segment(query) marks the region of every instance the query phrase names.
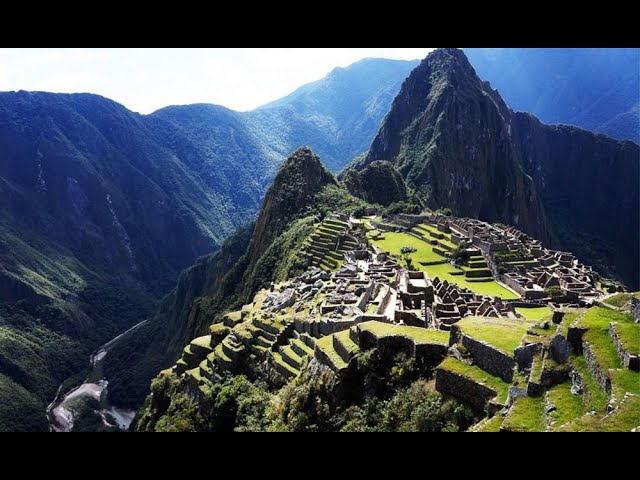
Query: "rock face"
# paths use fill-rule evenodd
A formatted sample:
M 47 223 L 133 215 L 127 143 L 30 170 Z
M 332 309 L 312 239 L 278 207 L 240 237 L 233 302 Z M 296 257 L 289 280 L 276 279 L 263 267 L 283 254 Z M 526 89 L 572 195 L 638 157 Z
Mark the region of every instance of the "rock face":
M 510 141 L 509 122 L 510 112 L 496 93 L 479 79 L 460 49 L 440 49 L 429 55 L 412 73 L 403 85 L 365 158 L 357 168 L 364 168 L 377 160 L 387 160 L 395 164 L 409 186 L 414 189 L 429 207 L 436 208 L 447 206 L 453 210 L 454 214 L 510 223 L 544 240 L 548 238 L 546 220 L 533 182 L 527 175 Z
M 615 140 L 572 127 L 544 125 L 531 115 L 512 112 L 488 83 L 481 81 L 460 49 L 440 49 L 430 54 L 407 79 L 365 157 L 354 162 L 352 167 L 362 171 L 378 160 L 387 160 L 397 167 L 408 187 L 416 192 L 426 205 L 433 208 L 450 207 L 455 214 L 513 225 L 556 248 L 573 251 L 583 260 L 608 274 L 616 275 L 634 288 L 638 286 L 637 269 L 640 247 L 639 185 L 640 148 L 632 142 Z

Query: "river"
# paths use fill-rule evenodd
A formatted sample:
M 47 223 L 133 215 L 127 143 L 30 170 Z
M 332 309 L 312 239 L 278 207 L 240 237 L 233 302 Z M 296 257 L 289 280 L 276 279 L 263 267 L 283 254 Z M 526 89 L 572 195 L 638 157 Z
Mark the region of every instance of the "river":
M 116 407 L 110 404 L 108 400 L 108 382 L 103 373 L 103 363 L 110 350 L 120 341 L 148 321 L 146 319 L 103 345 L 90 356 L 89 360 L 92 366 L 92 370 L 83 384 L 70 390 L 61 396 L 62 384 L 54 399 L 47 408 L 47 414 L 51 432 L 71 432 L 77 419 L 73 404 L 84 397 L 96 399 L 100 405 L 100 410 L 93 412 L 100 416 L 104 425 L 124 430 L 128 429 L 135 415 L 135 411 Z

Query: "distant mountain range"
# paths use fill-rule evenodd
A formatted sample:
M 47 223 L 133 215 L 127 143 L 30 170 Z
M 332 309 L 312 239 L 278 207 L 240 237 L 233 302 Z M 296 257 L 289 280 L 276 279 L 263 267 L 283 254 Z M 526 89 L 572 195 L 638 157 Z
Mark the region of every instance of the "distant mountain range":
M 545 123 L 561 123 L 578 126 L 592 131 L 604 133 L 614 138 L 631 140 L 640 144 L 640 50 L 636 48 L 466 48 L 465 52 L 480 78 L 491 82 L 512 109 L 532 113 Z

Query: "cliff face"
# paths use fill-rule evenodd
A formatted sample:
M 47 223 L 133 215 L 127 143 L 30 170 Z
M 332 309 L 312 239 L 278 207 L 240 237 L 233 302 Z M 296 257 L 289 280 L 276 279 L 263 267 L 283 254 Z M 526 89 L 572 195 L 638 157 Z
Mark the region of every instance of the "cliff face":
M 632 289 L 639 288 L 638 268 L 640 261 L 640 202 L 638 180 L 640 176 L 640 148 L 630 141 L 617 141 L 603 135 L 598 135 L 570 126 L 549 126 L 543 124 L 530 114 L 514 113 L 512 122 L 513 130 L 512 140 L 522 159 L 526 169 L 534 179 L 548 217 L 561 247 L 574 252 L 598 267 L 604 273 L 622 278 Z
M 376 160 L 388 160 L 395 164 L 409 186 L 414 189 L 427 205 L 434 208 L 448 206 L 457 215 L 475 217 L 512 224 L 542 239 L 548 239 L 546 219 L 533 182 L 527 175 L 510 141 L 509 111 L 496 93 L 479 79 L 461 50 L 456 49 L 442 49 L 434 52 L 415 69 L 406 81 L 372 144 L 363 164 L 367 165 Z
M 631 142 L 614 140 L 572 127 L 544 125 L 531 115 L 511 112 L 497 92 L 480 80 L 460 49 L 440 49 L 429 55 L 412 73 L 406 81 L 364 159 L 354 163 L 353 167 L 362 170 L 376 160 L 387 160 L 397 167 L 409 187 L 415 191 L 430 208 L 450 207 L 456 215 L 474 217 L 513 225 L 557 248 L 571 250 L 586 262 L 605 272 L 618 276 L 632 287 L 638 287 L 639 215 L 638 184 L 639 147 Z

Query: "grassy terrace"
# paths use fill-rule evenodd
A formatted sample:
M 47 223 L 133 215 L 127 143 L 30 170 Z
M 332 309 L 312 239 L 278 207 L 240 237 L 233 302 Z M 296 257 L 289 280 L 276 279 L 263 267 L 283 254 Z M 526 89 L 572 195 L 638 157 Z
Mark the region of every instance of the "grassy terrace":
M 503 318 L 465 317 L 456 324 L 461 331 L 474 339 L 485 342 L 506 354 L 512 357 L 514 351 L 520 344 L 528 329 L 533 325 L 533 321 L 528 321 Z
M 633 323 L 617 323 L 614 327 L 622 344 L 625 351 L 632 355 L 640 355 L 640 325 Z
M 347 351 L 350 355 L 354 355 L 356 353 L 360 351 L 359 346 L 353 342 L 350 337 L 349 330 L 345 330 L 334 335 L 338 340 L 341 345 L 344 346 Z
M 615 370 L 610 372 L 610 375 L 612 383 L 612 395 L 619 401 L 624 397 L 626 393 L 631 393 L 640 395 L 640 373 L 625 369 Z M 639 418 L 639 427 L 640 425 L 640 416 Z
M 556 406 L 556 410 L 549 413 L 550 417 L 554 423 L 554 429 L 581 416 L 585 413 L 582 396 L 571 394 L 571 382 L 567 382 L 555 386 L 546 393 L 546 401 Z
M 521 397 L 516 400 L 504 420 L 502 426 L 503 429 L 514 432 L 543 432 L 546 430 L 545 405 L 543 397 Z
M 492 279 L 487 278 L 485 282 L 464 278 L 464 269 L 457 269 L 447 263 L 444 257 L 434 252 L 431 245 L 406 233 L 385 232 L 379 241 L 370 239 L 373 245 L 392 255 L 402 256 L 401 249 L 406 246 L 416 248 L 416 252 L 408 255 L 412 260 L 414 268 L 427 272 L 430 278 L 437 277 L 441 280 L 456 284 L 463 288 L 467 288 L 474 293 L 485 296 L 498 297 L 505 299 L 515 299 L 519 298 L 516 294 L 498 284 Z M 439 264 L 429 265 L 421 265 L 425 263 L 434 263 L 439 262 Z
M 438 366 L 438 368 L 467 378 L 475 382 L 486 386 L 496 391 L 497 395 L 495 401 L 504 404 L 508 395 L 509 385 L 501 379 L 488 373 L 476 366 L 466 364 L 450 356 Z
M 394 336 L 403 336 L 411 339 L 416 343 L 421 344 L 436 343 L 448 345 L 450 333 L 438 330 L 429 330 L 424 328 L 389 324 L 375 321 L 361 323 L 358 327 L 362 330 L 370 332 L 379 338 Z
M 621 293 L 610 297 L 605 300 L 605 304 L 606 303 L 615 307 L 620 308 L 624 307 L 630 301 L 633 296 L 640 298 L 640 291 L 635 293 Z
M 583 381 L 584 392 L 583 395 L 583 403 L 586 411 L 601 411 L 606 409 L 609 401 L 609 397 L 599 386 L 592 377 L 585 360 L 584 356 L 578 356 L 571 359 L 571 364 L 575 370 L 579 373 Z
M 565 425 L 558 430 L 562 431 L 575 432 L 587 431 L 610 432 L 627 432 L 640 425 L 640 397 L 635 396 L 627 398 L 618 409 L 606 416 L 602 413 L 593 415 L 586 415 L 575 420 Z
M 331 335 L 328 335 L 316 341 L 316 347 L 324 352 L 331 360 L 334 365 L 339 369 L 345 368 L 348 366 L 336 351 L 333 346 L 333 339 Z
M 503 421 L 503 418 L 499 415 L 494 415 L 492 418 L 484 420 L 479 424 L 470 430 L 474 432 L 485 433 L 494 433 L 499 432 Z
M 525 318 L 531 320 L 542 320 L 547 319 L 551 317 L 553 312 L 551 308 L 547 306 L 542 307 L 528 308 L 517 307 L 515 311 Z
M 618 322 L 620 327 L 625 324 L 633 322 L 631 315 L 624 314 L 607 308 L 600 307 L 596 307 L 588 310 L 578 321 L 578 325 L 589 329 L 584 335 L 584 339 L 589 343 L 598 363 L 603 370 L 622 368 L 622 364 L 620 358 L 611 338 L 609 332 L 609 324 L 612 322 Z

